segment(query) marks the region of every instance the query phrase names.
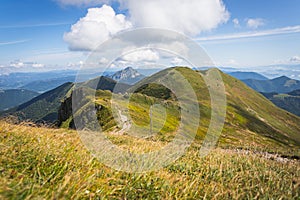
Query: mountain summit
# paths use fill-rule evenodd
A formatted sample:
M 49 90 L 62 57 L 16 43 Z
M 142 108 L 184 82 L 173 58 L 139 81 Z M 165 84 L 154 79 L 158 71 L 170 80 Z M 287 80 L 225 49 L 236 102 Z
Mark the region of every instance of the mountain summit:
M 128 67 L 124 69 L 120 71 L 119 71 L 114 74 L 108 77 L 118 82 L 126 83 L 129 84 L 133 84 L 139 81 L 145 77 L 145 76 L 141 74 L 136 70 L 131 67 Z

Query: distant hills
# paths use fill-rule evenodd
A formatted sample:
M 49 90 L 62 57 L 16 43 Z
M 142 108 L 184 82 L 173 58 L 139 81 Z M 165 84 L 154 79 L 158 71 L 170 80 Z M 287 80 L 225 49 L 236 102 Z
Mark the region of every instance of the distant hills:
M 250 87 L 259 92 L 268 93 L 276 92 L 277 93 L 287 93 L 300 89 L 300 81 L 292 79 L 289 78 L 285 76 L 282 76 L 277 78 L 269 80 L 259 80 L 251 79 L 243 80 L 243 82 L 247 84 Z
M 271 101 L 277 106 L 294 114 L 300 116 L 300 90 L 295 90 L 297 91 L 293 91 L 287 94 L 271 93 L 263 93 L 263 95 L 269 99 Z
M 62 101 L 69 96 L 75 83 L 68 82 L 54 89 L 44 93 L 23 104 L 22 104 L 3 113 L 4 116 L 10 115 L 14 115 L 18 117 L 21 121 L 24 120 L 29 120 L 35 122 L 39 122 L 56 123 L 58 119 L 58 112 Z M 96 88 L 100 90 L 106 90 L 113 91 L 117 93 L 126 91 L 130 86 L 126 84 L 122 83 L 118 83 L 110 78 L 104 77 L 100 77 L 78 84 L 84 87 L 91 88 Z
M 230 75 L 240 80 L 254 79 L 255 80 L 268 80 L 268 78 L 258 73 L 254 72 L 246 72 L 236 71 L 238 72 L 233 72 L 227 73 Z
M 228 74 L 241 80 L 250 87 L 255 90 L 262 93 L 263 95 L 271 101 L 277 106 L 296 115 L 300 116 L 300 81 L 296 80 L 283 76 L 270 80 L 263 76 L 257 73 L 249 72 L 233 72 Z
M 35 122 L 45 122 L 54 123 L 57 121 L 58 111 L 59 106 L 60 108 L 61 101 L 67 94 L 73 86 L 73 83 L 66 83 L 56 88 L 38 96 L 27 102 L 9 110 L 4 113 L 4 117 L 6 115 L 12 115 L 16 116 L 22 121 L 27 120 Z
M 40 92 L 40 93 L 48 91 L 53 89 L 65 83 L 70 82 L 74 82 L 75 80 L 75 76 L 69 76 L 65 77 L 55 78 L 51 79 L 39 80 L 31 82 L 21 87 L 23 89 L 31 90 L 33 91 Z
M 83 96 L 78 103 L 80 107 L 74 111 L 76 116 L 82 116 L 80 124 L 83 125 L 91 122 L 90 114 L 96 107 L 96 112 L 97 120 L 104 130 L 119 130 L 123 127 L 117 127 L 110 104 L 113 91 L 116 95 L 120 105 L 125 105 L 126 98 L 129 98 L 128 94 L 132 94 L 130 97 L 129 114 L 134 122 L 143 126 L 149 126 L 149 109 L 152 104 L 160 105 L 166 108 L 166 121 L 161 121 L 164 117 L 161 109 L 152 111 L 158 127 L 153 127 L 159 131 L 158 137 L 163 137 L 166 141 L 177 130 L 180 118 L 180 109 L 176 97 L 170 90 L 158 84 L 149 84 L 149 81 L 154 82 L 164 79 L 166 74 L 174 75 L 170 70 L 175 70 L 181 73 L 190 83 L 197 95 L 201 118 L 199 127 L 196 138 L 203 139 L 209 126 L 211 115 L 210 97 L 207 86 L 202 78 L 215 69 L 211 69 L 204 71 L 195 71 L 189 68 L 181 67 L 176 67 L 163 70 L 143 80 L 132 86 L 125 83 L 118 83 L 114 80 L 107 77 L 100 77 L 78 84 L 79 90 L 74 90 Z M 300 145 L 300 131 L 299 118 L 277 107 L 262 95 L 250 88 L 240 81 L 229 75 L 220 72 L 225 85 L 227 98 L 227 113 L 226 120 L 222 135 L 219 141 L 222 146 L 222 144 L 240 146 L 244 146 L 253 142 L 262 147 L 266 146 L 281 147 Z M 55 123 L 57 122 L 60 126 L 75 128 L 73 118 L 72 103 L 73 83 L 66 83 L 58 87 L 45 93 L 15 108 L 9 110 L 4 114 L 12 114 L 18 116 L 20 120 L 31 120 L 35 122 L 45 121 Z M 95 93 L 96 99 L 89 97 Z M 124 108 L 120 107 L 119 110 L 123 112 Z
M 136 70 L 131 67 L 128 67 L 122 70 L 118 71 L 112 75 L 108 76 L 110 78 L 118 82 L 129 84 L 133 84 L 145 78 L 145 76 L 141 74 Z
M 25 88 L 22 89 L 29 89 L 35 91 L 39 91 L 39 90 L 34 88 L 24 87 L 29 84 L 40 81 L 46 81 L 58 79 L 68 77 L 75 77 L 77 72 L 78 71 L 70 70 L 63 70 L 59 71 L 41 72 L 36 73 L 32 72 L 22 73 L 18 73 L 4 74 L 0 75 L 0 89 L 18 89 L 23 87 Z M 57 87 L 62 84 L 60 84 L 55 87 Z M 41 91 L 45 91 L 43 90 L 41 90 Z M 72 82 L 74 81 L 73 79 Z
M 6 110 L 10 108 L 14 107 L 26 102 L 39 95 L 39 93 L 33 91 L 22 89 L 12 89 L 8 90 L 0 90 L 0 103 L 1 101 L 0 107 L 0 111 Z

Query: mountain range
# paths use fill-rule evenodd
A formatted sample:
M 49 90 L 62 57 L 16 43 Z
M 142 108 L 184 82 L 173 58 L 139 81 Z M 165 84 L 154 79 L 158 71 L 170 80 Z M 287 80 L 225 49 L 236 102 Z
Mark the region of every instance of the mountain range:
M 21 120 L 27 120 L 37 122 L 56 123 L 58 120 L 58 115 L 59 109 L 63 100 L 68 97 L 71 92 L 73 87 L 74 87 L 74 83 L 68 82 L 54 89 L 44 93 L 36 97 L 31 100 L 16 107 L 8 110 L 2 113 L 3 116 L 12 115 L 16 116 Z M 96 88 L 100 90 L 106 90 L 113 91 L 117 93 L 119 92 L 126 91 L 130 86 L 126 84 L 122 83 L 117 84 L 117 82 L 109 78 L 105 77 L 100 77 L 84 82 L 77 84 L 90 88 Z M 118 89 L 114 91 L 116 84 Z
M 250 142 L 262 147 L 266 145 L 271 145 L 273 150 L 288 147 L 295 147 L 300 145 L 300 131 L 299 118 L 277 107 L 262 95 L 248 87 L 240 81 L 226 74 L 220 72 L 225 83 L 227 98 L 227 111 L 226 120 L 222 135 L 219 141 L 222 145 L 229 144 L 239 146 L 251 145 Z M 172 137 L 172 133 L 178 128 L 180 116 L 178 108 L 178 103 L 171 91 L 161 86 L 153 84 L 145 84 L 145 81 L 156 81 L 164 78 L 165 74 L 172 70 L 177 70 L 187 78 L 196 92 L 197 97 L 200 110 L 201 119 L 199 128 L 196 138 L 203 139 L 209 126 L 211 111 L 210 99 L 207 87 L 202 77 L 211 71 L 196 72 L 188 68 L 179 67 L 164 70 L 139 82 L 138 84 L 128 89 L 124 88 L 124 92 L 131 93 L 129 109 L 128 114 L 135 123 L 145 127 L 149 126 L 149 108 L 153 102 L 161 105 L 166 108 L 166 113 L 167 117 L 165 123 L 159 120 L 164 118 L 162 110 L 153 111 L 156 121 L 158 127 L 154 126 L 154 131 L 157 127 L 159 133 L 157 137 L 162 137 L 168 140 Z M 89 113 L 91 109 L 96 108 L 97 118 L 104 130 L 108 130 L 121 129 L 115 120 L 111 108 L 111 92 L 101 90 L 97 87 L 97 92 L 92 91 L 90 84 L 83 83 L 76 93 L 84 94 L 79 102 L 80 108 L 87 108 L 86 114 L 82 109 L 74 110 L 75 116 L 81 116 L 79 128 L 83 125 L 92 122 Z M 59 124 L 63 127 L 75 128 L 72 112 L 72 92 L 68 97 L 63 99 L 62 103 L 59 109 Z M 120 105 L 124 104 L 127 94 L 117 93 L 117 98 Z M 97 94 L 93 101 L 91 94 Z M 132 88 L 138 87 L 133 94 Z M 135 131 L 140 129 L 133 127 Z M 121 110 L 126 109 L 118 108 Z
M 265 93 L 270 93 L 274 92 L 281 93 L 287 93 L 300 89 L 300 81 L 289 78 L 285 76 L 282 76 L 277 78 L 269 80 L 263 80 L 247 79 L 242 81 L 247 84 L 250 87 L 257 91 Z
M 286 94 L 272 93 L 262 93 L 263 95 L 271 101 L 277 106 L 294 114 L 300 116 L 300 90 L 296 90 Z
M 258 73 L 254 72 L 246 72 L 238 71 L 236 72 L 229 72 L 228 74 L 240 80 L 254 79 L 255 80 L 268 80 L 268 78 Z
M 100 77 L 84 82 L 77 84 L 77 89 L 73 91 L 74 83 L 67 83 L 55 89 L 45 93 L 5 113 L 18 116 L 20 120 L 31 120 L 37 122 L 41 121 L 56 122 L 62 127 L 79 128 L 83 125 L 91 122 L 89 111 L 96 107 L 97 120 L 104 130 L 122 130 L 122 127 L 118 127 L 116 119 L 113 116 L 113 111 L 110 104 L 113 91 L 115 94 L 119 105 L 124 105 L 129 93 L 130 99 L 129 109 L 127 113 L 135 123 L 145 127 L 149 126 L 149 108 L 153 103 L 158 104 L 166 109 L 166 122 L 162 121 L 164 114 L 160 109 L 152 111 L 156 119 L 153 129 L 159 132 L 157 136 L 169 140 L 177 129 L 180 123 L 180 111 L 176 97 L 169 89 L 157 84 L 148 84 L 147 82 L 156 82 L 164 79 L 166 74 L 171 74 L 172 70 L 180 72 L 190 83 L 196 93 L 201 117 L 199 129 L 198 128 L 196 138 L 203 139 L 208 128 L 211 116 L 211 102 L 209 93 L 203 77 L 210 73 L 212 69 L 204 71 L 196 71 L 183 67 L 177 67 L 163 70 L 143 80 L 132 86 L 124 83 L 119 83 L 107 77 Z M 300 143 L 300 131 L 299 118 L 292 114 L 277 107 L 264 96 L 250 88 L 240 81 L 235 78 L 220 71 L 226 88 L 227 104 L 227 112 L 225 124 L 222 135 L 219 141 L 220 145 L 228 145 L 243 146 L 248 145 L 252 142 L 261 147 L 267 145 L 272 146 L 273 150 L 288 147 L 299 147 Z M 78 110 L 72 111 L 72 96 L 74 92 L 80 93 L 82 97 L 78 103 L 79 107 Z M 73 112 L 75 116 L 82 116 L 79 127 L 74 126 Z M 137 127 L 131 127 L 135 132 L 139 132 Z M 125 108 L 120 107 L 119 110 L 123 112 Z M 94 100 L 92 95 L 96 93 Z M 86 113 L 83 108 L 87 109 Z M 194 121 L 191 117 L 189 120 Z M 113 90 L 116 86 L 117 90 Z
M 0 90 L 0 103 L 1 101 L 0 107 L 0 111 L 6 110 L 10 108 L 14 107 L 26 102 L 39 95 L 39 93 L 33 91 L 22 89 L 12 89 L 8 90 Z

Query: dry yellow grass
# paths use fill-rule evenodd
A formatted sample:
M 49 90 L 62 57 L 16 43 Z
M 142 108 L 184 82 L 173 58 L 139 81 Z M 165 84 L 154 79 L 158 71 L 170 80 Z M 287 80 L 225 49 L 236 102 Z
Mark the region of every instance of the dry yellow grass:
M 214 150 L 209 156 L 202 158 L 198 157 L 199 144 L 193 144 L 184 156 L 172 164 L 156 172 L 140 174 L 133 174 L 116 171 L 105 166 L 92 157 L 82 144 L 76 132 L 72 130 L 40 128 L 9 124 L 4 122 L 0 122 L 0 199 L 259 199 L 300 199 L 300 162 L 290 162 L 284 163 L 264 158 L 256 154 L 240 154 L 236 152 L 219 149 Z M 119 140 L 132 140 L 127 136 L 112 136 L 111 138 L 117 145 Z M 135 151 L 146 144 L 140 141 L 135 144 Z

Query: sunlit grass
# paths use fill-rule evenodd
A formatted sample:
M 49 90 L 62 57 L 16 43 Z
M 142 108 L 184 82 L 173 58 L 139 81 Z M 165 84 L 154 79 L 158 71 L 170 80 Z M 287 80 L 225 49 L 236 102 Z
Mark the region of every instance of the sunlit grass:
M 174 163 L 158 171 L 142 174 L 132 174 L 113 170 L 103 165 L 93 158 L 81 143 L 76 132 L 64 129 L 56 129 L 38 128 L 8 124 L 0 121 L 0 199 L 253 199 L 257 198 L 264 199 L 300 199 L 300 166 L 299 162 L 282 163 L 274 160 L 269 160 L 254 154 L 239 154 L 233 151 L 218 149 L 214 150 L 209 156 L 202 158 L 198 157 L 199 144 L 194 142 L 185 155 Z M 114 135 L 109 138 L 117 144 L 123 139 L 122 145 L 126 146 L 126 142 L 133 139 L 126 136 L 118 136 Z M 141 149 L 147 143 L 140 140 L 135 143 L 135 150 Z M 153 147 L 149 146 L 149 150 L 159 148 L 165 143 L 153 142 Z

